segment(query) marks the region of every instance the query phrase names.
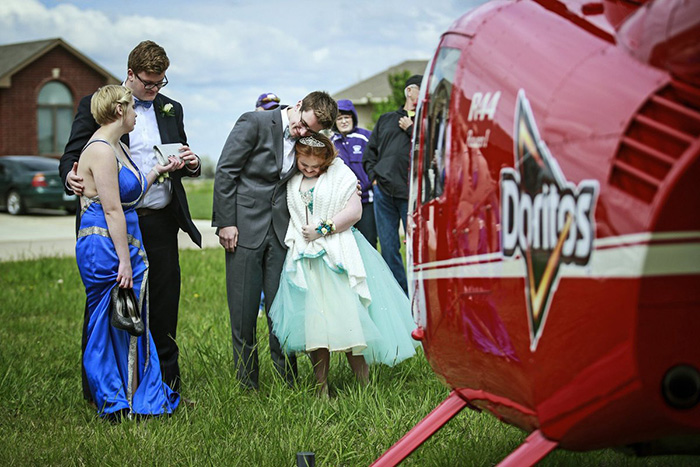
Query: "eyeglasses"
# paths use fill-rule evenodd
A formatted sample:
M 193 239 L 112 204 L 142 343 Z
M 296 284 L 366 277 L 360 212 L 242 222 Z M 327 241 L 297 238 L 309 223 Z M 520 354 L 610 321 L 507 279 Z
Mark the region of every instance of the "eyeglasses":
M 318 133 L 312 129 L 311 128 L 304 120 L 300 113 L 299 112 L 300 122 L 301 124 L 304 129 L 310 133 L 310 134 L 315 135 Z
M 151 90 L 157 87 L 159 89 L 163 88 L 164 87 L 168 84 L 168 81 L 167 76 L 164 75 L 164 80 L 156 83 L 145 81 L 138 76 L 138 74 L 134 73 L 134 74 L 143 85 L 146 90 Z

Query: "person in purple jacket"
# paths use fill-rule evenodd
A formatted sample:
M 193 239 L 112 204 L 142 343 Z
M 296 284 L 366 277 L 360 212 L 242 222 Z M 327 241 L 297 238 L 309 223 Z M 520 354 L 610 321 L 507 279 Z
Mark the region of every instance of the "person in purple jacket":
M 362 218 L 354 225 L 375 249 L 377 248 L 377 233 L 373 205 L 373 194 L 372 185 L 362 163 L 363 153 L 371 134 L 369 130 L 358 127 L 358 117 L 354 106 L 350 100 L 337 100 L 338 108 L 338 115 L 333 129 L 334 133 L 332 140 L 338 152 L 338 155 L 355 174 L 360 182 L 362 193 Z

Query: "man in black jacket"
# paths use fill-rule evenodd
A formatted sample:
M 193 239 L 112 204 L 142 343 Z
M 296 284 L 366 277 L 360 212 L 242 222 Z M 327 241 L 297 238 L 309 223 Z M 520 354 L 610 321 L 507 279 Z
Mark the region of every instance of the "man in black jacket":
M 419 90 L 422 79 L 422 75 L 413 75 L 406 81 L 404 91 L 406 99 L 403 108 L 382 115 L 375 126 L 363 155 L 364 168 L 373 184 L 374 198 L 374 209 L 381 253 L 401 287 L 408 293 L 406 274 L 400 252 L 399 219 L 403 222 L 404 231 L 406 231 L 409 187 L 408 181 L 411 141 L 413 130 L 413 119 L 419 96 Z
M 132 90 L 136 105 L 137 120 L 135 130 L 121 139 L 129 146 L 132 158 L 143 172 L 147 173 L 156 163 L 153 145 L 171 143 L 182 143 L 179 154 L 183 166 L 152 187 L 136 209 L 149 263 L 149 327 L 158 352 L 163 379 L 172 389 L 179 391 L 180 375 L 176 337 L 180 289 L 180 271 L 178 251 L 178 233 L 181 228 L 201 248 L 201 235 L 192 221 L 181 177 L 198 177 L 201 171 L 201 163 L 197 155 L 188 147 L 181 104 L 158 93 L 168 82 L 165 75 L 170 63 L 164 49 L 152 41 L 143 41 L 132 50 L 128 59 L 128 70 L 124 85 Z M 85 96 L 80 102 L 72 127 L 70 137 L 60 161 L 59 171 L 68 193 L 83 194 L 82 178 L 77 176 L 77 165 L 82 149 L 99 126 L 90 113 L 91 96 Z M 85 399 L 91 402 L 91 395 L 83 373 L 83 390 Z M 83 333 L 84 350 L 88 317 L 86 312 Z

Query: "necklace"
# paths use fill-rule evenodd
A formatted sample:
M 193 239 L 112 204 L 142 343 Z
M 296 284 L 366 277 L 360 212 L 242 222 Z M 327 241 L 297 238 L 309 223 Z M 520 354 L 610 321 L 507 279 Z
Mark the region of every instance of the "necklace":
M 308 206 L 312 206 L 314 188 L 312 186 L 312 188 L 306 191 L 301 191 L 299 192 L 301 197 L 304 204 Z

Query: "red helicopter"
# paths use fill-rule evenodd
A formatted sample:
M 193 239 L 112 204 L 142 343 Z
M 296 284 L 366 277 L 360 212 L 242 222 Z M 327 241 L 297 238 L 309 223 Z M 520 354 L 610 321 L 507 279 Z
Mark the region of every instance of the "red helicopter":
M 432 368 L 452 390 L 448 398 L 375 462 L 376 466 L 396 465 L 465 407 L 486 411 L 530 434 L 500 465 L 533 465 L 557 447 L 578 451 L 615 447 L 630 447 L 638 454 L 700 454 L 700 188 L 700 3 L 696 0 L 493 0 L 458 19 L 442 37 L 424 78 L 414 132 L 407 260 L 416 331 Z

